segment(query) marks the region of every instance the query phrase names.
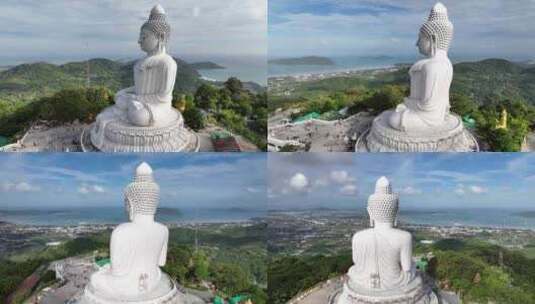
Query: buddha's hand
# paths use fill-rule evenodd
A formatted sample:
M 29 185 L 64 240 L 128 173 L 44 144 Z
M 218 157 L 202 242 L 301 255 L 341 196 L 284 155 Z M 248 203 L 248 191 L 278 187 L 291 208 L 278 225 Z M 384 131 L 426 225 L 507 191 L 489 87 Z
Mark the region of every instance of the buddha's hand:
M 115 97 L 115 103 L 121 110 L 125 110 L 126 111 L 128 109 L 129 105 L 133 100 L 134 102 L 135 96 L 133 95 L 128 93 L 125 93 L 121 94 L 117 94 Z
M 134 100 L 129 103 L 128 108 L 128 120 L 133 124 L 137 126 L 150 126 L 152 123 L 152 114 L 150 110 L 146 105 L 138 101 Z
M 134 87 L 129 87 L 118 91 L 116 94 L 116 96 L 120 95 L 133 94 L 134 92 Z
M 402 112 L 406 110 L 407 108 L 405 104 L 403 103 L 399 104 L 398 104 L 395 109 L 395 112 Z

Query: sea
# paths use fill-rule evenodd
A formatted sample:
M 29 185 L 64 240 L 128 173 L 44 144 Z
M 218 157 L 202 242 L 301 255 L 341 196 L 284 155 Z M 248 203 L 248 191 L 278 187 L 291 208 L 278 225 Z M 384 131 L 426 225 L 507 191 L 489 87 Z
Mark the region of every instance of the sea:
M 473 226 L 499 228 L 515 228 L 535 230 L 535 210 L 521 210 L 499 209 L 451 209 L 449 210 L 413 210 L 401 211 L 399 219 L 402 221 L 414 224 L 418 224 L 448 226 Z
M 205 61 L 210 61 L 226 68 L 223 69 L 202 69 L 198 71 L 204 79 L 208 80 L 225 81 L 231 77 L 236 77 L 243 82 L 251 81 L 263 86 L 267 86 L 267 62 L 265 57 L 258 56 L 249 56 L 237 57 L 231 56 L 233 57 L 214 57 L 203 59 L 187 59 L 188 62 Z
M 417 55 L 412 56 L 325 56 L 334 62 L 334 65 L 289 65 L 270 63 L 268 65 L 268 77 L 292 76 L 327 73 L 350 71 L 385 68 L 391 67 L 401 63 L 412 63 L 419 58 Z
M 267 86 L 267 61 L 265 56 L 212 56 L 206 57 L 190 56 L 186 55 L 181 57 L 179 53 L 177 56 L 189 63 L 204 61 L 209 61 L 225 67 L 225 69 L 203 70 L 198 70 L 202 77 L 207 80 L 224 81 L 231 77 L 236 77 L 245 83 L 251 81 L 263 86 Z M 32 57 L 24 58 L 6 58 L 0 57 L 0 71 L 20 64 L 43 61 L 55 64 L 61 64 L 74 61 L 87 60 L 87 57 L 58 57 L 36 58 Z M 116 57 L 110 56 L 109 59 L 125 62 L 140 59 L 136 57 Z
M 356 55 L 334 56 L 323 56 L 333 61 L 335 65 L 288 65 L 268 63 L 268 77 L 292 76 L 316 74 L 363 70 L 387 68 L 393 67 L 399 64 L 411 64 L 424 57 L 415 52 L 414 54 L 406 55 L 396 55 L 392 56 L 384 55 Z M 488 58 L 497 58 L 494 56 L 481 56 L 451 53 L 449 56 L 452 63 L 465 62 L 470 62 L 482 60 Z M 508 58 L 508 60 L 521 61 L 526 59 L 515 58 Z M 294 57 L 285 57 L 289 59 Z M 502 58 L 502 56 L 497 57 Z
M 90 224 L 117 224 L 127 221 L 127 217 L 124 208 L 116 207 L 85 207 L 81 208 L 25 208 L 4 210 L 0 210 L 0 221 L 24 225 L 47 226 L 66 226 Z M 259 210 L 236 208 L 229 208 L 225 209 L 221 208 L 188 208 L 180 209 L 163 207 L 159 209 L 156 218 L 157 221 L 165 223 L 207 223 L 242 222 L 265 216 L 265 211 Z
M 426 210 L 418 209 L 400 210 L 399 220 L 406 223 L 424 225 L 447 226 L 477 226 L 481 227 L 535 229 L 535 210 L 490 209 L 486 208 L 468 209 L 432 209 Z M 124 208 L 118 207 L 45 208 L 34 208 L 0 209 L 0 221 L 18 224 L 33 225 L 63 226 L 87 224 L 116 224 L 128 220 Z M 259 209 L 233 208 L 171 208 L 161 207 L 157 214 L 157 221 L 168 223 L 183 223 L 240 222 L 247 221 L 255 218 L 262 218 L 267 215 L 267 211 Z M 319 214 L 327 214 L 331 212 L 345 212 L 366 217 L 365 210 L 347 209 L 339 210 L 335 209 L 321 210 L 311 210 L 295 210 L 286 212 L 302 212 Z
M 447 226 L 451 227 L 458 226 L 481 227 L 509 229 L 524 229 L 535 230 L 535 209 L 509 209 L 487 208 L 457 208 L 453 209 L 405 209 L 401 210 L 398 216 L 398 220 L 402 223 L 422 225 L 441 226 Z M 311 214 L 328 217 L 330 213 L 338 215 L 345 214 L 350 216 L 367 217 L 366 209 L 314 209 L 308 210 L 304 209 L 283 211 L 277 210 L 275 212 L 302 213 Z

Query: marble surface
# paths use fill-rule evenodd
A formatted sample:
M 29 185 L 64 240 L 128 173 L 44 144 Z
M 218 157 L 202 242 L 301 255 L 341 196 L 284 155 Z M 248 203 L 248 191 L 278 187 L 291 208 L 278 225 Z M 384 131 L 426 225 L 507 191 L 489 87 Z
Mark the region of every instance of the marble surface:
M 355 233 L 352 239 L 352 254 L 353 264 L 349 270 L 341 293 L 335 302 L 339 304 L 374 303 L 414 303 L 423 304 L 438 303 L 437 298 L 416 270 L 415 264 L 412 259 L 412 237 L 410 233 L 396 228 L 396 222 L 399 205 L 399 198 L 392 190 L 390 183 L 386 177 L 380 177 L 376 183 L 375 192 L 369 197 L 367 210 L 370 217 L 370 223 L 372 227 Z
M 479 150 L 477 143 L 469 132 L 465 130 L 461 119 L 455 115 L 450 113 L 450 88 L 453 77 L 453 68 L 448 56 L 448 51 L 453 35 L 453 26 L 448 17 L 447 8 L 439 2 L 432 7 L 427 21 L 420 28 L 417 44 L 420 53 L 426 57 L 416 62 L 409 70 L 410 80 L 410 96 L 406 97 L 395 109 L 383 112 L 373 122 L 370 130 L 366 136 L 357 142 L 355 151 L 386 152 L 466 152 Z M 364 144 L 364 148 L 360 147 L 359 143 Z
M 478 143 L 469 131 L 464 126 L 461 118 L 453 114 L 448 113 L 445 118 L 444 123 L 434 128 L 428 128 L 409 133 L 392 128 L 388 122 L 388 118 L 391 114 L 391 111 L 385 111 L 373 120 L 370 130 L 361 135 L 355 147 L 355 151 L 360 152 L 475 152 L 479 151 Z
M 172 152 L 187 151 L 191 141 L 195 138 L 185 126 L 181 113 L 172 107 L 172 95 L 176 79 L 177 65 L 174 59 L 166 53 L 166 49 L 171 30 L 165 11 L 160 5 L 156 5 L 151 11 L 149 18 L 141 27 L 138 43 L 146 55 L 133 66 L 134 86 L 118 91 L 115 96 L 115 104 L 107 108 L 98 115 L 95 122 L 90 128 L 90 142 L 96 149 L 106 152 Z
M 110 263 L 92 274 L 79 303 L 83 304 L 96 303 L 108 304 L 117 303 L 184 303 L 185 296 L 177 290 L 176 283 L 159 269 L 166 264 L 169 231 L 165 225 L 155 222 L 154 217 L 156 213 L 159 201 L 159 186 L 153 179 L 151 167 L 147 163 L 142 163 L 137 167 L 134 179 L 125 189 L 125 208 L 129 221 L 118 225 L 112 232 L 110 243 Z

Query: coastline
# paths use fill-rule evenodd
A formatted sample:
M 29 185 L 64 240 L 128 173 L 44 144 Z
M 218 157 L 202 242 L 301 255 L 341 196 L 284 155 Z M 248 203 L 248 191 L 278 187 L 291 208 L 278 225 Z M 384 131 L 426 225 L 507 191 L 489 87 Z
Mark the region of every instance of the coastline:
M 399 220 L 405 227 L 420 227 L 425 228 L 448 229 L 454 230 L 459 229 L 482 230 L 505 231 L 526 231 L 535 232 L 535 225 L 526 225 L 522 226 L 511 224 L 474 223 L 470 223 L 471 219 L 463 219 L 459 218 L 451 220 L 451 224 L 439 222 L 424 221 L 414 215 L 418 214 L 409 212 L 400 213 Z M 316 215 L 320 214 L 328 217 L 349 216 L 362 220 L 368 219 L 366 214 L 357 211 L 359 210 L 343 209 L 341 210 L 330 210 L 318 213 L 317 210 L 308 211 L 304 210 L 291 210 L 285 211 L 281 210 L 273 211 L 268 211 L 268 219 L 273 216 L 280 214 L 288 215 L 296 217 L 310 217 L 312 213 Z M 442 218 L 444 215 L 444 211 L 430 211 L 423 214 L 441 214 Z M 515 211 L 510 214 L 506 216 L 515 216 Z M 508 222 L 518 222 L 515 219 Z M 448 210 L 451 212 L 455 212 L 457 210 Z M 492 210 L 496 212 L 500 212 L 500 210 Z
M 302 72 L 298 72 L 286 74 L 268 74 L 268 81 L 276 80 L 291 79 L 295 81 L 299 81 L 316 80 L 337 77 L 358 75 L 367 72 L 385 72 L 398 70 L 401 64 L 390 64 L 374 66 L 341 68 L 330 70 L 320 71 Z

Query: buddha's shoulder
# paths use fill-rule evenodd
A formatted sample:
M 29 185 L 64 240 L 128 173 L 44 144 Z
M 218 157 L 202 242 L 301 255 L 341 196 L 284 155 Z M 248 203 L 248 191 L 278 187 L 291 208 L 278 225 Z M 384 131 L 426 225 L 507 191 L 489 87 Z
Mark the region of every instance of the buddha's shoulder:
M 376 233 L 374 229 L 373 228 L 369 228 L 357 232 L 354 234 L 353 239 L 362 239 L 367 238 L 374 237 L 375 233 Z M 389 232 L 388 233 L 396 237 L 397 238 L 405 240 L 410 240 L 412 237 L 410 233 L 406 231 L 398 229 L 391 229 L 387 231 Z
M 168 227 L 165 225 L 158 222 L 155 222 L 155 224 L 157 228 L 158 229 L 159 229 L 163 232 L 168 233 L 169 231 Z
M 396 229 L 392 229 L 392 233 L 397 237 L 404 240 L 408 240 L 412 239 L 412 235 L 408 232 L 404 230 Z
M 112 235 L 124 234 L 125 233 L 128 231 L 132 230 L 134 228 L 134 224 L 130 222 L 126 222 L 128 223 L 122 223 L 115 227 L 112 232 Z
M 368 229 L 361 230 L 357 232 L 353 235 L 353 239 L 367 238 L 368 237 L 373 236 L 373 231 L 375 231 L 371 228 L 368 228 Z
M 145 226 L 140 226 L 136 224 L 130 222 L 128 223 L 123 223 L 119 225 L 113 230 L 112 235 L 116 236 L 128 234 L 132 233 L 136 233 L 140 231 L 144 231 L 148 228 Z M 158 231 L 162 233 L 168 233 L 168 228 L 164 225 L 156 222 L 152 224 L 151 223 L 150 229 L 152 229 Z
M 451 62 L 447 59 L 441 58 L 431 58 L 427 59 L 423 59 L 420 65 L 420 69 L 425 71 L 428 72 L 432 72 L 436 71 L 437 72 L 447 67 L 451 66 Z
M 171 66 L 175 66 L 177 65 L 175 59 L 171 56 L 167 54 L 159 54 L 161 55 L 154 56 L 153 61 L 154 59 L 154 64 L 160 65 Z
M 140 69 L 161 68 L 166 68 L 175 67 L 175 69 L 177 65 L 176 62 L 172 57 L 167 54 L 161 54 L 153 56 L 147 57 L 141 60 L 136 63 L 136 68 Z

